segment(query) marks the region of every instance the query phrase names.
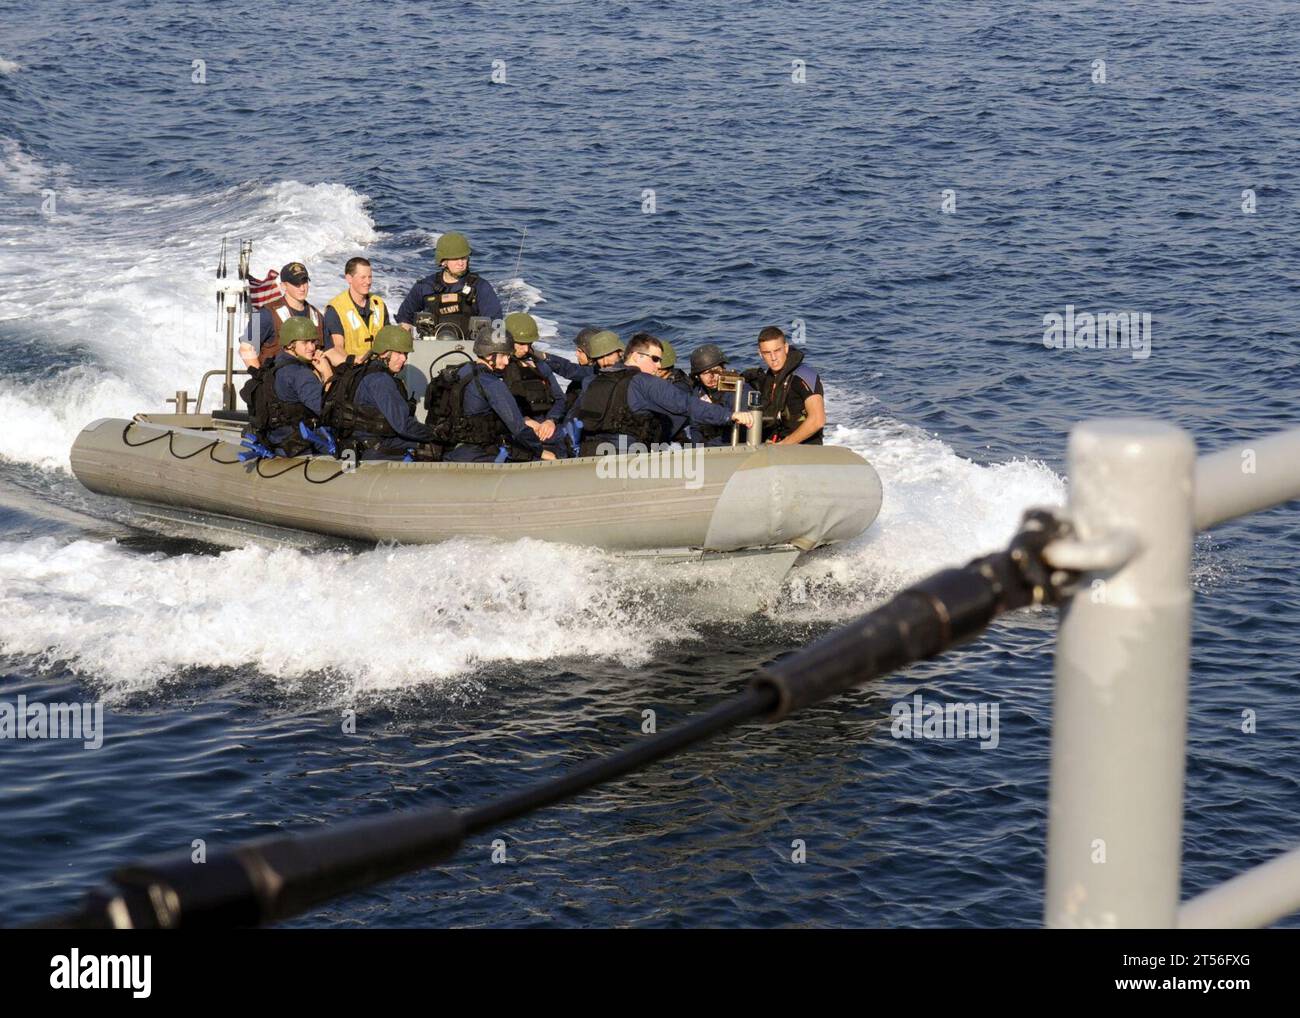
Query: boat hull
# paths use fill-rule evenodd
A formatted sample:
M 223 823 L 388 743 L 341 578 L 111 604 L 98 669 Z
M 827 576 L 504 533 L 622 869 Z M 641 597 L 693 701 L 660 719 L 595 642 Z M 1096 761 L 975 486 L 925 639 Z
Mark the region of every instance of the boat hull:
M 849 449 L 831 446 L 775 446 L 679 450 L 675 452 L 513 464 L 344 462 L 328 457 L 303 457 L 239 464 L 237 435 L 214 428 L 208 415 L 162 415 L 134 420 L 101 419 L 84 428 L 70 453 L 73 473 L 91 491 L 148 505 L 171 507 L 362 542 L 432 543 L 458 537 L 530 538 L 627 552 L 686 548 L 722 552 L 784 545 L 804 550 L 857 537 L 874 521 L 881 503 L 880 480 L 869 463 Z

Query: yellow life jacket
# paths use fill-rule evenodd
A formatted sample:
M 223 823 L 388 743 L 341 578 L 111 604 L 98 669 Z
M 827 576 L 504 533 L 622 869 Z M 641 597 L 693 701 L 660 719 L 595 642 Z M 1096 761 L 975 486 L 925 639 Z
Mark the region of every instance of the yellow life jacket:
M 349 290 L 345 290 L 330 301 L 328 306 L 333 308 L 338 315 L 344 331 L 345 353 L 358 358 L 369 352 L 375 336 L 387 321 L 387 312 L 383 299 L 373 293 L 369 295 L 369 321 L 363 320 L 353 301 Z

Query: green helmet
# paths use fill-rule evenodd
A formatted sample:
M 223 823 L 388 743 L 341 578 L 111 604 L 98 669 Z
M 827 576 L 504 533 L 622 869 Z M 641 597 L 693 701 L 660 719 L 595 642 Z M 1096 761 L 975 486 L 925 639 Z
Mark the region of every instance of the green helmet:
M 665 370 L 673 368 L 676 360 L 674 347 L 668 340 L 660 340 L 660 344 L 662 349 L 662 356 L 660 364 L 660 369 Z
M 320 341 L 321 333 L 318 328 L 308 317 L 291 317 L 281 328 L 279 340 L 282 348 L 287 350 L 293 343 L 309 340 Z
M 413 343 L 410 333 L 400 325 L 388 325 L 381 328 L 375 337 L 371 350 L 376 355 L 391 351 L 409 354 L 413 352 Z
M 441 235 L 437 242 L 435 252 L 436 260 L 440 262 L 450 259 L 469 258 L 471 254 L 470 244 L 466 236 L 457 232 L 449 232 Z
M 594 360 L 598 360 L 610 354 L 624 351 L 624 345 L 615 332 L 609 330 L 600 330 L 590 337 L 587 342 L 587 356 Z
M 536 321 L 531 315 L 521 312 L 515 312 L 507 315 L 504 321 L 507 334 L 513 343 L 524 344 L 531 344 L 538 340 L 539 336 Z

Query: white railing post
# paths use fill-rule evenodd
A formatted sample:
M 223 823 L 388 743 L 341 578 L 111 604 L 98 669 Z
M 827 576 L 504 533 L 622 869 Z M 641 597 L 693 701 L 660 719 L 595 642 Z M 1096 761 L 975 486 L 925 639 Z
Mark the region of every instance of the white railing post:
M 1079 590 L 1063 609 L 1056 651 L 1045 918 L 1051 927 L 1175 927 L 1178 908 L 1191 612 L 1189 571 L 1193 530 L 1194 443 L 1185 432 L 1159 421 L 1127 420 L 1083 422 L 1072 431 L 1069 447 L 1069 516 L 1083 542 L 1126 531 L 1138 539 L 1138 555 L 1112 575 L 1085 575 Z

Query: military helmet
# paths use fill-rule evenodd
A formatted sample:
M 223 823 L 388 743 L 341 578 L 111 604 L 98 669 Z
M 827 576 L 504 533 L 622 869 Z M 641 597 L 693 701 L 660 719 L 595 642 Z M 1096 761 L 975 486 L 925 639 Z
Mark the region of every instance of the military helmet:
M 371 350 L 376 355 L 391 351 L 409 354 L 413 351 L 413 343 L 410 333 L 400 325 L 386 325 L 379 330 L 373 342 Z
M 585 327 L 576 334 L 574 341 L 575 347 L 590 356 L 588 348 L 588 344 L 591 338 L 599 331 L 596 327 Z
M 715 344 L 706 344 L 693 351 L 690 358 L 692 376 L 698 376 L 711 369 L 726 364 L 726 357 L 722 350 Z
M 506 315 L 504 322 L 507 334 L 513 343 L 524 344 L 531 344 L 538 340 L 539 336 L 536 320 L 529 314 L 521 312 L 514 312 Z
M 473 341 L 473 351 L 476 357 L 485 358 L 495 354 L 513 354 L 513 343 L 509 336 L 500 334 L 494 329 L 487 329 L 480 332 Z
M 436 260 L 440 262 L 450 259 L 469 258 L 471 254 L 471 248 L 467 236 L 457 232 L 449 232 L 441 235 L 436 244 L 435 254 Z
M 286 349 L 294 343 L 309 340 L 320 341 L 321 334 L 317 326 L 308 318 L 294 316 L 284 323 L 281 329 L 279 339 L 282 348 Z
M 660 339 L 659 341 L 662 353 L 659 367 L 662 370 L 672 369 L 675 365 L 676 358 L 675 349 L 669 341 Z
M 598 360 L 610 354 L 624 351 L 624 345 L 615 332 L 608 330 L 600 330 L 591 336 L 587 342 L 587 348 L 588 356 L 593 360 Z

